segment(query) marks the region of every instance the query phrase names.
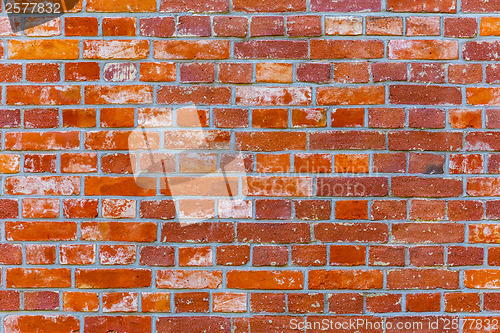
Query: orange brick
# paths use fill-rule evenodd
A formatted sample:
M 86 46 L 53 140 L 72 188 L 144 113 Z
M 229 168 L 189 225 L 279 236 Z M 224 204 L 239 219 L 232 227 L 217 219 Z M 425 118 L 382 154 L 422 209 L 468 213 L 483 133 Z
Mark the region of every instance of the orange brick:
M 10 40 L 8 44 L 9 59 L 31 59 L 35 60 L 42 59 L 79 59 L 79 40 L 64 40 L 50 39 L 46 40 L 40 39 L 35 40 L 25 40 L 27 41 Z

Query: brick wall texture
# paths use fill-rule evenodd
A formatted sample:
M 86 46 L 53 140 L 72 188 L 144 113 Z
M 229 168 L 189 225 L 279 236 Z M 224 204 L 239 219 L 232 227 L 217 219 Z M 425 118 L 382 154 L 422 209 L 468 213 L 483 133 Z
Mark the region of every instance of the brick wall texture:
M 87 0 L 67 5 L 65 15 L 30 14 L 12 15 L 13 2 L 3 2 L 0 20 L 0 274 L 0 333 L 295 332 L 500 332 L 500 149 L 500 7 L 499 0 Z

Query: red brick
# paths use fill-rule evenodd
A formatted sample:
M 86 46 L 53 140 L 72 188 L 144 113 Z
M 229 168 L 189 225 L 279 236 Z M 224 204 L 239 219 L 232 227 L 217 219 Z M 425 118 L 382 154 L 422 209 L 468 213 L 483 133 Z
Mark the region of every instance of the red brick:
M 70 176 L 42 176 L 38 177 L 31 176 L 27 177 L 10 177 L 5 180 L 5 193 L 12 195 L 78 195 L 80 192 L 80 177 Z
M 373 40 L 325 40 L 327 39 L 318 40 L 312 39 L 310 47 L 310 54 L 311 59 L 361 59 L 382 58 L 384 53 L 384 46 L 381 41 Z
M 298 219 L 305 220 L 326 220 L 330 219 L 331 215 L 331 202 L 326 200 L 299 200 L 295 202 L 295 214 Z
M 310 231 L 308 225 L 305 223 L 280 223 L 274 222 L 244 223 L 240 222 L 237 227 L 237 233 L 238 241 L 244 242 L 265 243 L 306 243 L 310 241 Z
M 247 36 L 248 24 L 248 20 L 246 17 L 238 16 L 215 16 L 213 19 L 213 31 L 216 36 L 225 37 L 243 37 Z
M 269 289 L 290 290 L 303 289 L 303 272 L 290 270 L 284 271 L 252 271 L 248 270 L 242 271 L 231 270 L 226 273 L 227 285 L 228 288 L 241 289 L 258 289 L 262 290 Z
M 364 109 L 358 108 L 351 108 L 347 109 L 333 109 L 331 115 L 331 127 L 364 127 L 364 120 L 365 116 L 364 113 Z
M 43 222 L 6 222 L 5 228 L 7 240 L 40 241 L 76 240 L 77 226 L 75 222 Z
M 327 258 L 327 245 L 292 245 L 291 253 L 292 257 L 292 264 L 300 266 L 322 266 L 326 264 Z
M 267 0 L 260 1 L 256 0 L 234 0 L 232 9 L 235 11 L 252 12 L 273 12 L 302 11 L 306 11 L 306 0 L 286 0 L 282 2 L 278 3 L 273 1 Z
M 104 288 L 143 288 L 151 286 L 151 271 L 143 269 L 77 269 L 75 273 L 75 286 L 82 289 L 95 288 L 103 289 Z
M 22 264 L 22 249 L 21 245 L 17 244 L 0 244 L 0 252 L 1 256 L 0 263 L 4 265 L 18 265 Z
M 394 17 L 366 17 L 366 34 L 369 35 L 403 35 L 403 22 L 402 18 Z
M 50 332 L 59 333 L 67 333 L 79 330 L 80 328 L 80 320 L 74 316 L 66 315 L 10 315 L 5 319 L 4 326 L 6 332 L 27 331 L 35 329 L 37 331 L 41 333 L 46 333 Z
M 413 269 L 406 268 L 402 269 L 392 270 L 387 274 L 387 288 L 390 289 L 404 290 L 413 289 L 436 289 L 440 288 L 451 289 L 458 289 L 459 285 L 459 276 L 458 272 L 441 269 Z
M 399 173 L 404 173 L 406 169 L 406 153 L 378 153 L 373 155 L 373 171 L 376 172 Z
M 409 110 L 409 126 L 412 128 L 444 128 L 446 115 L 443 110 L 428 108 L 415 108 Z
M 287 16 L 287 35 L 295 37 L 316 36 L 320 36 L 322 33 L 322 29 L 321 16 L 313 15 L 302 15 L 298 16 Z
M 405 248 L 402 246 L 392 246 L 374 245 L 369 247 L 369 257 L 368 262 L 370 266 L 405 266 Z
M 41 59 L 62 59 L 67 60 L 74 59 L 78 59 L 79 55 L 79 41 L 69 39 L 65 40 L 51 39 L 38 39 L 34 40 L 27 40 L 23 41 L 15 40 L 10 40 L 8 45 L 9 51 L 9 59 L 26 59 L 30 60 Z
M 188 2 L 176 0 L 162 0 L 160 7 L 160 12 L 171 12 L 175 13 L 192 11 L 193 12 L 225 12 L 229 11 L 229 0 L 203 0 L 195 2 Z
M 154 12 L 156 9 L 156 2 L 151 0 L 140 1 L 136 0 L 132 1 L 126 4 L 116 0 L 107 2 L 96 0 L 89 0 L 89 3 L 87 3 L 87 8 L 86 8 L 88 12 Z
M 231 321 L 229 317 L 203 316 L 171 316 L 169 317 L 160 317 L 157 322 L 158 332 L 182 332 L 182 330 L 192 330 L 197 331 L 208 330 L 215 333 L 223 333 L 231 330 Z
M 409 153 L 409 165 L 408 172 L 411 173 L 434 174 L 443 174 L 444 172 L 445 156 L 441 155 L 425 153 Z
M 27 198 L 23 198 L 22 201 L 22 216 L 26 218 L 55 218 L 59 216 L 59 199 L 43 199 Z
M 228 243 L 233 241 L 234 237 L 234 224 L 226 222 L 205 222 L 187 225 L 176 222 L 168 222 L 163 224 L 162 228 L 161 237 L 161 242 L 195 242 L 202 243 L 213 242 Z
M 99 23 L 97 18 L 93 17 L 67 17 L 65 20 L 65 36 L 97 36 L 98 32 L 98 27 Z
M 198 41 L 190 41 L 174 40 L 170 41 L 154 41 L 154 59 L 175 59 L 179 60 L 190 59 L 201 59 L 208 60 L 225 59 L 229 58 L 229 41 L 222 40 Z
M 114 315 L 112 316 L 89 316 L 85 317 L 84 322 L 84 330 L 89 332 L 96 331 L 94 332 L 103 331 L 119 331 L 131 333 L 136 333 L 147 332 L 151 331 L 151 317 L 147 316 L 120 316 Z
M 346 245 L 330 245 L 330 260 L 329 264 L 333 266 L 364 266 L 366 263 L 366 249 L 364 246 Z
M 87 108 L 85 109 L 66 109 L 62 111 L 63 119 L 63 127 L 96 127 L 96 109 Z
M 38 63 L 34 64 L 26 64 L 26 80 L 33 82 L 56 82 L 60 80 L 60 65 L 53 63 Z
M 365 223 L 357 222 L 355 223 L 319 223 L 314 226 L 315 239 L 325 242 L 388 242 L 388 226 L 382 223 Z
M 331 64 L 315 63 L 302 63 L 297 65 L 296 73 L 297 77 L 297 80 L 302 82 L 325 83 L 330 82 L 331 78 Z
M 363 31 L 363 19 L 360 17 L 351 16 L 345 17 L 325 17 L 325 35 L 361 35 Z
M 477 22 L 476 18 L 468 17 L 457 18 L 451 17 L 445 17 L 444 20 L 444 36 L 448 37 L 471 38 L 477 35 Z
M 89 265 L 95 263 L 95 245 L 78 244 L 74 244 L 70 245 L 69 244 L 65 245 L 60 245 L 60 260 L 61 264 L 66 265 Z
M 283 36 L 285 32 L 285 26 L 284 17 L 280 16 L 253 16 L 251 20 L 250 27 L 250 33 L 251 37 L 270 36 Z
M 306 133 L 300 132 L 242 132 L 236 134 L 236 147 L 244 151 L 276 151 L 299 150 L 305 150 L 306 148 L 307 140 Z
M 342 12 L 362 12 L 360 11 L 376 12 L 381 10 L 382 2 L 379 0 L 370 0 L 366 1 L 356 0 L 352 1 L 342 0 L 335 2 L 324 0 L 313 0 L 311 3 L 311 9 L 314 11 L 325 12 L 323 11 Z
M 215 289 L 220 286 L 222 279 L 222 275 L 221 271 L 211 271 L 203 270 L 205 271 L 198 270 L 194 271 L 180 270 L 160 270 L 156 272 L 156 284 L 157 288 L 180 289 Z
M 1 299 L 0 306 L 1 311 L 15 311 L 20 310 L 20 296 L 18 291 L 4 290 L 0 292 Z
M 435 83 L 445 83 L 445 68 L 444 64 L 428 63 L 414 63 L 410 65 L 410 82 Z
M 388 55 L 389 59 L 396 59 L 441 60 L 449 60 L 458 58 L 458 45 L 456 41 L 445 41 L 423 40 L 394 40 L 389 42 L 388 49 Z
M 407 294 L 406 299 L 406 307 L 407 311 L 412 312 L 436 312 L 440 311 L 441 305 L 441 295 L 438 293 L 417 293 L 415 294 Z
M 370 127 L 381 128 L 400 128 L 404 127 L 405 123 L 405 117 L 406 117 L 404 109 L 396 108 L 371 108 L 369 111 L 369 116 L 368 121 Z
M 175 263 L 175 252 L 173 247 L 165 246 L 145 246 L 140 249 L 140 265 L 157 266 L 173 266 Z
M 402 309 L 402 298 L 401 294 L 376 294 L 370 295 L 366 298 L 367 312 L 380 313 L 400 312 Z
M 498 51 L 500 48 L 500 44 L 496 41 L 471 41 L 464 44 L 463 55 L 464 60 L 484 61 L 497 60 L 499 59 Z
M 497 35 L 498 33 L 498 26 L 499 22 L 498 18 L 494 17 L 481 17 L 480 26 L 480 35 L 485 36 Z
M 52 291 L 37 291 L 33 292 L 24 292 L 24 310 L 57 310 L 59 307 L 59 293 Z
M 81 239 L 84 240 L 113 241 L 138 242 L 151 242 L 156 240 L 156 224 L 151 222 L 83 222 L 81 226 Z
M 56 268 L 52 269 L 44 268 L 8 268 L 6 275 L 6 284 L 7 288 L 69 288 L 71 285 L 71 270 L 64 268 Z
M 99 307 L 99 297 L 97 293 L 73 292 L 63 292 L 63 311 L 73 311 L 94 312 L 98 311 Z
M 410 263 L 414 266 L 420 267 L 427 266 L 442 266 L 444 263 L 444 247 L 436 246 L 418 246 L 409 248 L 410 259 Z
M 141 36 L 156 37 L 170 37 L 174 35 L 175 31 L 175 17 L 149 17 L 147 18 L 140 18 L 140 32 Z
M 14 110 L 0 110 L 0 127 L 3 128 L 13 128 L 20 127 L 21 125 L 21 111 L 18 109 Z
M 472 293 L 445 293 L 444 296 L 445 307 L 445 311 L 453 313 L 458 312 L 480 312 L 480 295 Z
M 354 62 L 352 63 L 334 63 L 334 81 L 342 83 L 366 83 L 370 81 L 370 73 L 369 71 L 370 67 L 369 63 L 365 62 Z
M 94 218 L 98 216 L 98 200 L 92 199 L 65 199 L 63 202 L 63 212 L 65 217 L 70 218 Z
M 101 157 L 101 170 L 105 173 L 128 174 L 133 173 L 132 165 L 132 161 L 135 157 L 134 155 L 124 154 L 108 154 Z
M 209 16 L 181 16 L 178 18 L 177 29 L 177 36 L 190 36 L 209 37 L 211 34 L 211 22 Z
M 453 266 L 465 266 L 482 265 L 484 260 L 484 253 L 483 248 L 477 247 L 449 246 L 447 255 L 448 265 Z
M 5 136 L 5 144 L 6 150 L 57 150 L 76 149 L 79 147 L 80 143 L 79 133 L 75 131 L 61 132 L 46 132 L 8 132 Z
M 448 79 L 450 83 L 463 84 L 469 84 L 482 82 L 483 76 L 483 70 L 481 64 L 450 64 L 448 67 Z M 488 72 L 488 66 L 487 68 L 487 74 Z
M 393 224 L 392 233 L 393 238 L 396 242 L 411 243 L 422 243 L 426 242 L 437 243 L 446 243 L 463 242 L 465 235 L 464 225 L 455 223 L 427 223 L 420 222 L 416 223 L 401 223 Z
M 363 295 L 354 293 L 333 293 L 328 295 L 329 308 L 329 312 L 336 314 L 363 314 Z
M 322 87 L 318 88 L 316 96 L 318 105 L 365 105 L 384 104 L 385 92 L 382 86 L 365 86 L 363 87 L 332 87 L 324 88 Z
M 335 218 L 339 220 L 363 220 L 368 219 L 368 201 L 364 200 L 345 200 L 343 201 L 337 201 L 335 205 Z
M 322 178 L 317 178 L 316 195 L 321 196 L 359 197 L 364 196 L 386 196 L 388 193 L 388 182 L 387 178 L 381 177 L 357 177 L 353 178 L 339 177 L 320 177 Z
M 212 251 L 210 247 L 179 247 L 179 266 L 213 266 L 212 257 Z
M 306 294 L 302 293 L 293 293 L 288 295 L 288 308 L 290 313 L 323 313 L 324 309 L 324 294 L 314 294 L 310 293 Z
M 88 59 L 144 59 L 148 57 L 149 51 L 149 42 L 144 40 L 91 40 L 83 42 L 83 58 Z
M 450 125 L 454 128 L 460 129 L 471 128 L 482 128 L 482 123 L 481 110 L 477 109 L 451 109 L 449 112 L 449 117 Z
M 223 104 L 229 104 L 231 92 L 231 88 L 221 87 L 199 86 L 184 87 L 186 86 L 164 86 L 158 90 L 158 103 L 163 104 L 184 104 L 191 103 L 204 105 Z
M 460 89 L 455 87 L 447 87 L 427 85 L 426 86 L 416 85 L 391 85 L 389 88 L 389 98 L 391 103 L 396 104 L 405 104 L 428 105 L 456 105 L 461 104 L 462 98 Z
M 306 41 L 281 40 L 254 40 L 250 41 L 235 42 L 234 48 L 235 59 L 306 59 L 308 56 L 308 45 Z
M 448 0 L 437 2 L 437 3 L 431 0 L 417 1 L 408 1 L 388 0 L 387 7 L 389 11 L 400 12 L 433 12 L 452 13 L 456 13 L 456 0 Z
M 410 150 L 433 151 L 450 151 L 459 150 L 462 146 L 462 133 L 454 132 L 448 132 L 402 131 L 394 131 L 388 133 L 388 145 L 390 150 Z
M 441 28 L 440 25 L 440 17 L 427 17 L 415 16 L 406 18 L 406 34 L 409 36 L 436 36 L 440 35 Z
M 81 101 L 80 87 L 67 85 L 65 86 L 8 86 L 6 92 L 6 101 L 7 105 L 64 105 L 79 104 Z
M 383 276 L 381 271 L 367 270 L 310 270 L 308 274 L 308 288 L 312 290 L 322 289 L 357 289 L 361 290 L 374 289 L 378 289 L 382 287 L 383 283 Z
M 285 294 L 277 293 L 250 293 L 250 308 L 252 312 L 257 312 L 280 313 L 285 312 L 285 307 L 286 303 L 285 298 Z
M 371 220 L 402 220 L 406 218 L 407 214 L 407 202 L 403 200 L 377 200 L 373 202 L 371 208 Z
M 371 69 L 373 77 L 373 82 L 396 81 L 407 81 L 407 64 L 402 62 L 396 63 L 384 63 L 379 62 L 371 64 Z
M 253 257 L 252 266 L 284 266 L 288 264 L 288 249 L 283 246 L 257 246 L 253 248 Z
M 247 245 L 225 245 L 223 246 L 218 246 L 216 253 L 216 261 L 218 265 L 237 266 L 243 265 L 249 262 L 250 256 L 250 247 Z
M 153 89 L 151 86 L 143 85 L 112 86 L 104 86 L 93 85 L 89 86 L 85 86 L 85 99 L 87 104 L 144 104 L 151 103 L 153 98 Z
M 170 293 L 159 292 L 155 293 L 147 292 L 143 292 L 141 295 L 141 304 L 143 312 L 170 312 L 171 309 L 170 304 Z
M 256 219 L 273 220 L 287 220 L 291 218 L 291 200 L 280 200 L 260 199 L 255 200 L 255 207 Z

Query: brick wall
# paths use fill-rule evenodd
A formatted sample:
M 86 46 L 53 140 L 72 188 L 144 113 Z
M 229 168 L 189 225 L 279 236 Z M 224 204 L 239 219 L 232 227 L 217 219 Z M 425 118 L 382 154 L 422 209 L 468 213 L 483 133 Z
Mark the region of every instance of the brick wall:
M 500 86 L 500 39 L 499 0 L 85 0 L 68 6 L 69 13 L 55 17 L 5 14 L 9 7 L 4 1 L 0 23 L 1 141 L 0 166 L 0 269 L 0 333 L 276 332 L 328 331 L 337 332 L 498 332 L 500 328 L 500 247 L 500 199 Z

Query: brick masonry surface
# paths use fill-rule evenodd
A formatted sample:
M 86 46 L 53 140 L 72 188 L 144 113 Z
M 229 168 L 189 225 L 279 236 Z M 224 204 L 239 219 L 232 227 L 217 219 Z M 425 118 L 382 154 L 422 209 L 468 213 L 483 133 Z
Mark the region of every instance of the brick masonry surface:
M 70 12 L 57 16 L 6 13 L 24 4 L 3 1 L 0 19 L 0 266 L 0 333 L 285 332 L 500 332 L 500 146 L 500 0 L 85 0 L 65 6 Z

